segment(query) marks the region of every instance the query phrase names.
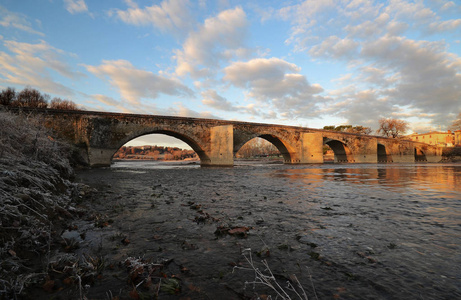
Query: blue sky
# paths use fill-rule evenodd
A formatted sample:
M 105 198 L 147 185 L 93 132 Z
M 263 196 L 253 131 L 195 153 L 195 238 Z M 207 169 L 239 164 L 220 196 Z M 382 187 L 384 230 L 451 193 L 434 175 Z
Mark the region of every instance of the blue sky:
M 461 2 L 436 0 L 417 1 L 403 0 L 377 1 L 352 0 L 262 1 L 114 0 L 0 0 L 0 88 L 13 87 L 19 90 L 28 85 L 54 97 L 67 98 L 90 110 L 186 116 L 305 126 L 315 128 L 340 124 L 362 125 L 377 129 L 377 119 L 384 117 L 403 119 L 409 122 L 411 131 L 445 130 L 461 111 Z

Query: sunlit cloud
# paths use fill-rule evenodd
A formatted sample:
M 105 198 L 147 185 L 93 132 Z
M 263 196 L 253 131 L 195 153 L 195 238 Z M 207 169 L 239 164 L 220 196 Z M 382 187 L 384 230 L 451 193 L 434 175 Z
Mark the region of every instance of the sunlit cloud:
M 0 52 L 0 82 L 12 85 L 18 85 L 38 87 L 45 92 L 68 96 L 74 94 L 73 90 L 62 84 L 50 74 L 54 72 L 60 75 L 67 78 L 76 80 L 83 77 L 83 73 L 76 71 L 66 62 L 66 58 L 74 57 L 74 55 L 53 47 L 44 41 L 34 44 L 16 42 L 16 41 L 5 40 L 3 44 L 10 53 L 4 52 Z
M 226 99 L 218 94 L 215 90 L 206 90 L 201 93 L 202 97 L 203 97 L 202 102 L 204 104 L 215 109 L 226 111 L 234 111 L 238 110 L 238 108 L 234 106 L 231 102 Z
M 182 103 L 180 102 L 175 102 L 166 112 L 167 115 L 179 116 L 184 117 L 205 118 L 214 119 L 219 119 L 221 118 L 209 112 L 205 111 L 198 112 L 187 107 Z
M 191 32 L 183 45 L 182 50 L 177 50 L 175 57 L 177 62 L 176 73 L 181 76 L 189 74 L 195 77 L 206 77 L 214 75 L 219 68 L 221 63 L 229 61 L 232 57 L 247 56 L 249 52 L 243 47 L 247 32 L 247 24 L 246 15 L 242 8 L 238 7 L 237 8 L 224 11 L 217 16 L 206 19 L 203 25 L 199 27 L 198 31 Z
M 173 78 L 169 78 L 144 70 L 135 68 L 131 63 L 125 60 L 117 60 L 109 61 L 105 60 L 101 65 L 95 66 L 85 65 L 88 71 L 102 79 L 107 81 L 114 87 L 118 89 L 123 99 L 133 104 L 140 104 L 141 99 L 154 99 L 158 98 L 160 94 L 193 97 L 193 91 L 177 80 Z
M 332 81 L 342 86 L 325 92 L 334 100 L 329 103 L 329 107 L 323 107 L 321 112 L 339 116 L 354 124 L 372 124 L 381 116 L 396 114 L 406 119 L 412 113 L 421 115 L 426 112 L 425 118 L 434 125 L 446 123 L 446 117 L 451 111 L 461 111 L 461 78 L 460 57 L 447 51 L 447 44 L 443 41 L 433 42 L 422 40 L 414 40 L 400 35 L 410 30 L 418 30 L 421 35 L 445 32 L 455 32 L 461 28 L 461 19 L 442 20 L 435 12 L 421 1 L 415 2 L 400 0 L 391 0 L 387 4 L 367 1 L 345 1 L 343 6 L 339 5 L 333 6 L 328 1 L 322 4 L 313 4 L 309 1 L 280 10 L 280 14 L 292 21 L 292 33 L 288 43 L 293 45 L 295 51 L 303 51 L 310 57 L 320 60 L 338 61 L 346 64 L 352 72 L 346 76 Z M 325 23 L 327 16 L 342 15 L 343 17 Z M 303 11 L 302 7 L 310 7 L 311 11 Z M 455 8 L 453 2 L 450 7 Z M 323 23 L 321 27 L 315 25 Z
M 114 98 L 104 95 L 99 94 L 95 94 L 91 96 L 103 104 L 111 106 L 117 106 L 121 105 L 121 102 L 114 99 Z
M 323 88 L 317 84 L 310 84 L 304 75 L 299 74 L 300 68 L 296 65 L 277 58 L 263 59 L 252 59 L 247 62 L 236 62 L 225 68 L 224 71 L 225 75 L 223 79 L 240 88 L 248 90 L 247 97 L 253 98 L 261 102 L 269 103 L 274 106 L 276 110 L 282 113 L 287 114 L 291 117 L 296 117 L 306 113 L 312 117 L 316 112 L 316 102 L 321 101 L 322 97 L 315 95 L 323 92 Z
M 127 24 L 138 26 L 152 26 L 166 32 L 182 33 L 185 30 L 189 30 L 194 24 L 192 16 L 190 12 L 190 4 L 188 0 L 164 0 L 158 5 L 147 6 L 141 9 L 133 0 L 129 0 L 125 1 L 129 7 L 127 10 L 116 9 L 108 14 L 114 15 Z

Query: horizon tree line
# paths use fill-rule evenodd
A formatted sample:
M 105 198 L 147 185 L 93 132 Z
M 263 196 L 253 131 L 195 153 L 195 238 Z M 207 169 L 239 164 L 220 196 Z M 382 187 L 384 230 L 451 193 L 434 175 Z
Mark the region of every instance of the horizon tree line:
M 50 95 L 42 93 L 38 90 L 30 87 L 26 87 L 22 90 L 18 92 L 12 87 L 8 87 L 0 92 L 0 104 L 5 106 L 18 107 L 41 108 L 45 108 L 65 110 L 82 110 L 77 104 L 70 100 L 64 99 L 57 97 L 51 99 Z

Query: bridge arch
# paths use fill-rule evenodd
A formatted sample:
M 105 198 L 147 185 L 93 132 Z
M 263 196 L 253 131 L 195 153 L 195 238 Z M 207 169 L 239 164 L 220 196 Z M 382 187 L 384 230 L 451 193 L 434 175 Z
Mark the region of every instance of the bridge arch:
M 421 148 L 417 147 L 414 148 L 415 161 L 422 162 L 427 162 L 427 159 L 425 154 Z
M 153 134 L 162 134 L 176 138 L 182 141 L 191 147 L 197 154 L 201 162 L 205 162 L 210 160 L 199 140 L 194 138 L 189 134 L 185 132 L 182 132 L 176 129 L 160 127 L 158 128 L 149 128 L 151 129 L 135 132 L 125 137 L 119 141 L 116 146 L 116 151 L 111 155 L 113 156 L 121 147 L 127 143 L 132 140 L 146 135 Z
M 335 139 L 325 138 L 324 140 L 324 144 L 328 145 L 333 151 L 334 152 L 334 156 L 335 162 L 355 162 L 355 160 L 351 150 L 350 149 L 346 144 L 340 141 Z
M 385 145 L 378 143 L 377 146 L 377 156 L 378 162 L 393 162 L 393 159 L 391 154 L 387 147 L 385 147 Z
M 292 154 L 294 151 L 290 145 L 282 139 L 274 134 L 268 133 L 257 133 L 246 137 L 246 139 L 235 142 L 234 140 L 234 147 L 233 151 L 235 156 L 236 154 L 246 143 L 255 138 L 261 138 L 269 142 L 275 146 L 281 154 L 283 158 L 285 163 L 291 163 L 293 159 Z

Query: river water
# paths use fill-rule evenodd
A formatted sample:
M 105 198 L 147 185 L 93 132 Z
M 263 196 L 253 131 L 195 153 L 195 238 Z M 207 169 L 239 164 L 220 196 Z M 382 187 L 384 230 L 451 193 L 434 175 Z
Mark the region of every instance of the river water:
M 109 219 L 107 226 L 79 225 L 80 230 L 85 232 L 85 239 L 81 241 L 80 252 L 97 253 L 104 258 L 107 266 L 96 281 L 87 286 L 84 292 L 89 299 L 114 297 L 133 298 L 133 290 L 147 298 L 172 299 L 266 299 L 269 294 L 275 299 L 275 289 L 252 283 L 261 279 L 246 260 L 252 259 L 255 267 L 265 274 L 271 271 L 283 290 L 298 299 L 285 285 L 289 281 L 296 285 L 295 275 L 309 299 L 461 299 L 461 164 L 331 164 L 300 166 L 260 163 L 241 163 L 232 168 L 201 168 L 195 164 L 137 162 L 115 162 L 111 168 L 80 171 L 78 180 L 97 189 L 92 204 L 97 212 Z M 160 277 L 165 282 L 172 280 L 177 283 L 176 294 L 160 287 Z M 143 265 L 144 273 L 133 277 L 132 268 L 133 260 Z M 162 265 L 159 275 L 150 267 Z M 146 278 L 152 281 L 152 285 L 146 285 Z M 266 268 L 261 261 L 267 261 Z

